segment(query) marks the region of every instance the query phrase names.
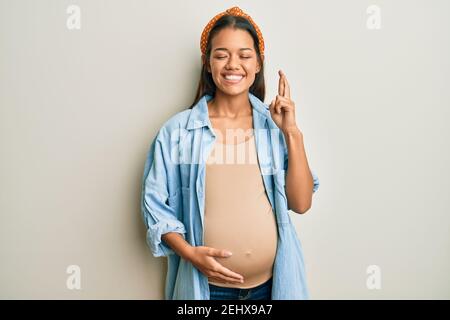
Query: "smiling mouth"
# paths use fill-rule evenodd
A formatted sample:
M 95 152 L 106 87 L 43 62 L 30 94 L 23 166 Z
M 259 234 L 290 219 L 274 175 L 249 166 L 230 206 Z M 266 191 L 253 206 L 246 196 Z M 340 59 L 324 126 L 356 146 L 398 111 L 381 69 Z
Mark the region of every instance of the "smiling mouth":
M 244 76 L 226 76 L 222 75 L 223 78 L 226 84 L 234 85 L 235 84 L 240 83 Z

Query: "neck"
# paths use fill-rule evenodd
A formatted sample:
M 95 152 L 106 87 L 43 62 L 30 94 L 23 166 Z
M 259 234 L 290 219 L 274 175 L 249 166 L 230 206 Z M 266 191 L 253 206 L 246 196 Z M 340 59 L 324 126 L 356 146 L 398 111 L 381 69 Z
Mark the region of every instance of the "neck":
M 208 102 L 209 114 L 212 116 L 221 117 L 225 117 L 234 118 L 251 114 L 251 105 L 248 96 L 248 91 L 243 92 L 242 94 L 230 96 L 216 89 L 215 97 Z

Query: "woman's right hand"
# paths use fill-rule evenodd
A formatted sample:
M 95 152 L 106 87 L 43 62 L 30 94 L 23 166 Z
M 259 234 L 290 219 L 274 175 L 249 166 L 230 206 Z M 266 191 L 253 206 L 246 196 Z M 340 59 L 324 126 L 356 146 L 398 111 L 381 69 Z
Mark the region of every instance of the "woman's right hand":
M 189 261 L 207 277 L 223 283 L 243 283 L 244 279 L 242 275 L 236 273 L 221 265 L 214 257 L 225 258 L 232 256 L 230 251 L 224 250 L 203 246 L 195 246 L 197 247 L 192 247 L 189 256 Z

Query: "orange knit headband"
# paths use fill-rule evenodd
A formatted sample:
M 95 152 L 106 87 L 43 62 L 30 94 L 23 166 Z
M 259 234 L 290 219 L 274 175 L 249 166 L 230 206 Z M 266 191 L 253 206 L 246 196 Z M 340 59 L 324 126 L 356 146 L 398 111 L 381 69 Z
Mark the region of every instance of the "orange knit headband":
M 241 16 L 247 19 L 253 26 L 256 31 L 258 37 L 259 43 L 259 48 L 262 60 L 264 60 L 264 40 L 261 32 L 259 28 L 250 16 L 244 13 L 239 7 L 235 6 L 223 12 L 218 14 L 210 20 L 204 29 L 201 36 L 200 47 L 201 48 L 202 56 L 206 56 L 206 50 L 208 37 L 211 30 L 214 25 L 218 19 L 225 15 Z

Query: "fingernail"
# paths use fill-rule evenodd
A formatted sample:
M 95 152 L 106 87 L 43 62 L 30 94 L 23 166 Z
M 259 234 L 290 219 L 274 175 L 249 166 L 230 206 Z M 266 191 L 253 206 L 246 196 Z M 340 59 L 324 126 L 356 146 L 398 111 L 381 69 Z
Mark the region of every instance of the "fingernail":
M 232 255 L 232 253 L 228 251 L 226 251 L 225 254 L 226 257 L 228 257 Z

